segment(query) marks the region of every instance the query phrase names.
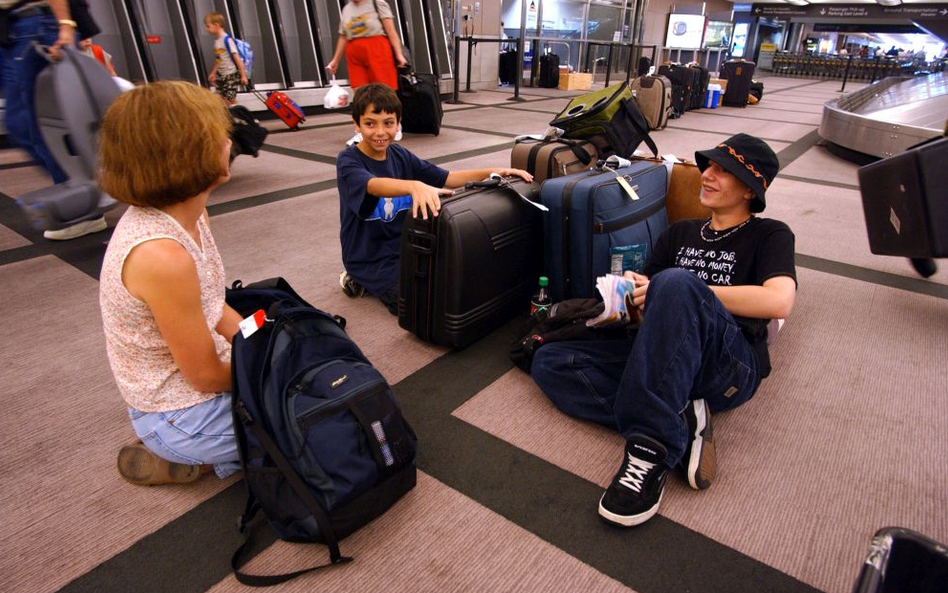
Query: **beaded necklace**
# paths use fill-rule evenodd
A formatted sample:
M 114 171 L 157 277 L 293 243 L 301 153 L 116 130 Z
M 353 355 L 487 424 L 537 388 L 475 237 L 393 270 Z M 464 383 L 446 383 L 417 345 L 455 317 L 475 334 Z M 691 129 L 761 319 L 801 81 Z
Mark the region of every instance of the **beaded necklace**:
M 750 217 L 740 224 L 729 231 L 719 236 L 708 238 L 706 233 L 710 227 L 711 217 L 704 223 L 700 229 L 700 237 L 706 242 L 718 242 L 737 232 L 755 218 L 753 214 Z M 715 229 L 710 229 L 711 233 L 716 233 Z

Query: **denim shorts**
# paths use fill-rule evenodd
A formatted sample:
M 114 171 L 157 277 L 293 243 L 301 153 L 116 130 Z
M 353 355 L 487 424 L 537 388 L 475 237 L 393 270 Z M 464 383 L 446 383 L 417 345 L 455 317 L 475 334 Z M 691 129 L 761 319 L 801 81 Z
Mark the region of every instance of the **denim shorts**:
M 129 407 L 129 415 L 135 432 L 149 450 L 168 461 L 189 465 L 212 464 L 218 477 L 224 478 L 236 472 L 240 467 L 231 409 L 231 394 L 226 392 L 214 398 L 187 408 L 163 412 L 145 412 Z

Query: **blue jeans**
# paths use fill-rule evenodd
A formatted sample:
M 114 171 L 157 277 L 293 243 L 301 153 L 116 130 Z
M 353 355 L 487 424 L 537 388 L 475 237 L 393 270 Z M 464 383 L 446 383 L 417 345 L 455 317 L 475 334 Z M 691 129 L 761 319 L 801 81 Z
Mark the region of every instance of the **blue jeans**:
M 0 64 L 2 68 L 2 87 L 5 99 L 5 115 L 4 124 L 10 139 L 14 144 L 26 150 L 34 160 L 48 172 L 54 184 L 66 181 L 68 177 L 57 163 L 45 144 L 38 125 L 34 107 L 35 85 L 38 75 L 50 63 L 35 51 L 34 44 L 51 45 L 58 39 L 59 26 L 55 17 L 51 15 L 36 15 L 14 20 L 10 25 L 11 47 L 0 48 Z
M 692 273 L 682 269 L 667 269 L 650 279 L 644 316 L 635 341 L 558 342 L 546 345 L 537 351 L 531 369 L 532 377 L 553 403 L 565 413 L 613 428 L 626 438 L 634 434 L 644 434 L 661 442 L 668 450 L 667 464 L 672 467 L 678 464 L 688 443 L 687 426 L 682 413 L 690 400 L 705 399 L 713 413 L 734 408 L 749 400 L 759 385 L 754 350 L 731 315 L 707 286 Z
M 217 397 L 190 407 L 172 411 L 146 413 L 130 407 L 129 414 L 135 432 L 149 450 L 168 461 L 189 465 L 212 464 L 217 475 L 223 479 L 240 469 L 239 456 L 232 418 L 230 393 L 223 393 Z

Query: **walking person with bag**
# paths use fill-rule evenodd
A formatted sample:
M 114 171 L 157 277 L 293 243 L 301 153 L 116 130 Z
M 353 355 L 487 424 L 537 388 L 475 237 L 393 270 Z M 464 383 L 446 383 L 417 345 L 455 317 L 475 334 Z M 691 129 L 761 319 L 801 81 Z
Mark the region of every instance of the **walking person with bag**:
M 206 205 L 211 191 L 229 180 L 230 120 L 226 107 L 210 91 L 183 81 L 162 81 L 140 86 L 119 96 L 106 113 L 100 132 L 100 185 L 105 192 L 130 205 L 115 228 L 104 257 L 100 279 L 100 305 L 109 363 L 139 441 L 120 448 L 117 467 L 122 477 L 133 484 L 148 485 L 192 482 L 213 469 L 221 479 L 240 469 L 231 409 L 231 340 L 241 318 L 225 301 L 225 272 L 210 229 Z
M 236 97 L 239 85 L 247 86 L 249 82 L 249 75 L 245 70 L 243 61 L 240 56 L 235 39 L 227 33 L 224 27 L 226 22 L 224 15 L 218 12 L 211 12 L 204 17 L 204 23 L 206 31 L 215 38 L 214 44 L 215 64 L 208 76 L 208 81 L 215 86 L 216 91 L 229 107 L 237 104 Z
M 606 522 L 625 527 L 641 524 L 657 513 L 669 470 L 681 466 L 688 484 L 695 489 L 709 488 L 718 469 L 710 414 L 733 409 L 748 401 L 771 370 L 767 340 L 769 320 L 787 318 L 794 304 L 796 286 L 793 231 L 781 221 L 754 216 L 765 209 L 765 193 L 780 168 L 777 156 L 763 140 L 739 133 L 711 149 L 695 153 L 702 176 L 701 204 L 712 210 L 711 218 L 679 220 L 660 236 L 642 274 L 626 273 L 635 283 L 631 304 L 643 313 L 635 339 L 559 342 L 542 346 L 535 353 L 530 374 L 551 401 L 565 413 L 616 429 L 626 440 L 621 465 L 599 503 L 598 512 Z
M 394 13 L 386 0 L 349 0 L 342 10 L 339 31 L 339 36 L 333 58 L 326 67 L 334 77 L 344 54 L 347 62 L 350 87 L 354 90 L 373 82 L 383 83 L 397 92 L 398 88 L 397 68 L 407 67 L 408 62 L 402 51 L 402 45 L 394 24 Z M 350 146 L 363 140 L 358 131 L 346 144 Z M 395 141 L 401 140 L 400 126 Z
M 51 62 L 38 52 L 38 46 L 47 46 L 53 59 L 59 58 L 59 48 L 75 46 L 80 36 L 80 27 L 87 38 L 99 32 L 88 13 L 87 3 L 62 0 L 30 1 L 26 0 L 0 0 L 0 86 L 5 94 L 4 125 L 12 143 L 26 151 L 34 161 L 48 173 L 54 185 L 67 181 L 68 177 L 47 147 L 39 127 L 35 110 L 35 87 L 38 76 Z M 48 240 L 69 240 L 107 229 L 106 219 L 102 216 L 67 227 L 43 232 Z M 74 15 L 71 6 L 76 8 Z

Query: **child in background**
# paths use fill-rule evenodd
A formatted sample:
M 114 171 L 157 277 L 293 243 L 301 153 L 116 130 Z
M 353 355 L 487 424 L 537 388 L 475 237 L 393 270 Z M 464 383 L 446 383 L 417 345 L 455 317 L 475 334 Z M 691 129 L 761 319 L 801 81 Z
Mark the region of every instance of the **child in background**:
M 239 85 L 248 85 L 248 77 L 239 55 L 235 41 L 225 30 L 225 16 L 218 12 L 211 12 L 204 17 L 205 30 L 215 38 L 214 44 L 215 62 L 214 67 L 208 76 L 208 80 L 215 88 L 217 92 L 228 106 L 237 105 L 236 96 Z
M 92 43 L 91 38 L 86 38 L 79 41 L 79 47 L 82 53 L 95 59 L 106 68 L 111 76 L 117 76 L 116 72 L 113 65 L 112 56 L 100 46 Z
M 408 209 L 414 217 L 437 216 L 440 209 L 440 197 L 469 182 L 483 180 L 493 173 L 519 176 L 530 183 L 532 176 L 524 170 L 504 168 L 479 169 L 450 172 L 422 159 L 394 143 L 401 116 L 401 103 L 393 90 L 384 84 L 372 83 L 358 89 L 352 104 L 352 116 L 362 140 L 339 153 L 337 161 L 337 184 L 340 198 L 341 240 L 343 262 L 346 268 L 340 275 L 340 285 L 349 297 L 363 296 L 366 291 L 379 298 L 393 315 L 397 313 L 400 241 L 402 226 Z

